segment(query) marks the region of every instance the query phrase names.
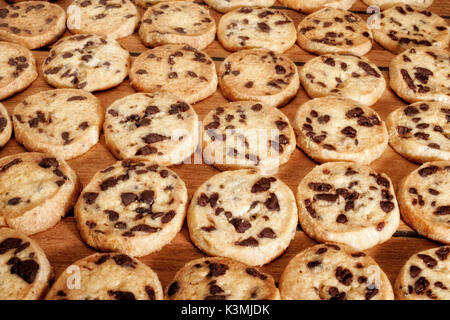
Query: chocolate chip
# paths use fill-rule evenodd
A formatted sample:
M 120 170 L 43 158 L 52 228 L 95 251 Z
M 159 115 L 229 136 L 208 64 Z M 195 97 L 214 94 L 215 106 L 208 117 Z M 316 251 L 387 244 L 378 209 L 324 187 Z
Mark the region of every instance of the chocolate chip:
M 338 267 L 335 272 L 335 276 L 338 281 L 343 284 L 347 286 L 348 286 L 352 283 L 353 277 L 353 275 L 349 269 Z
M 209 272 L 207 275 L 207 277 L 211 278 L 212 277 L 216 277 L 223 276 L 229 268 L 228 266 L 224 264 L 215 263 L 211 263 L 207 266 L 209 267 Z
M 263 22 L 259 22 L 257 25 L 260 31 L 267 33 L 269 33 L 271 29 L 268 24 L 267 24 Z
M 132 193 L 122 193 L 121 195 L 121 199 L 124 206 L 127 206 L 138 199 L 138 196 L 136 194 Z
M 94 192 L 85 192 L 83 195 L 83 199 L 84 199 L 86 204 L 91 204 L 95 203 L 96 200 L 99 194 Z
M 280 208 L 277 196 L 273 193 L 270 193 L 270 195 L 267 199 L 264 204 L 267 208 L 268 210 L 273 211 L 280 211 Z
M 136 267 L 136 263 L 132 258 L 127 255 L 123 254 L 117 254 L 119 255 L 115 255 L 113 258 L 116 264 L 122 267 L 129 267 L 134 268 Z
M 254 237 L 250 237 L 248 238 L 240 241 L 236 241 L 235 244 L 235 245 L 249 247 L 255 247 L 259 246 L 259 242 Z
M 421 273 L 422 269 L 414 265 L 412 265 L 409 270 L 411 278 L 415 278 Z
M 117 300 L 136 300 L 136 299 L 133 293 L 127 291 L 109 290 L 108 292 L 109 296 L 110 296 Z
M 437 250 L 436 251 L 435 253 L 441 261 L 445 261 L 450 253 L 450 247 L 446 246 L 448 247 L 442 247 Z
M 341 214 L 337 216 L 336 221 L 337 223 L 346 224 L 344 223 L 348 222 L 348 220 L 346 216 L 347 215 Z M 346 211 L 348 211 L 347 209 Z
M 237 232 L 239 233 L 243 233 L 248 230 L 252 226 L 250 222 L 242 219 L 240 218 L 233 218 L 233 219 L 229 221 L 234 227 Z
M 10 270 L 11 274 L 15 274 L 21 278 L 26 282 L 30 284 L 34 282 L 35 279 L 39 270 L 39 265 L 36 261 L 32 260 L 26 260 L 22 261 L 19 259 L 13 265 Z
M 168 291 L 168 295 L 171 296 L 175 295 L 178 291 L 179 291 L 180 287 L 179 283 L 176 281 L 174 282 L 172 282 L 169 287 Z
M 255 183 L 252 187 L 251 192 L 254 193 L 262 192 L 267 191 L 270 189 L 271 185 L 271 183 L 276 181 L 277 180 L 273 177 L 269 177 L 271 178 L 262 178 Z
M 437 166 L 432 165 L 427 167 L 426 167 L 419 170 L 418 172 L 421 177 L 425 178 L 429 176 L 430 175 L 432 175 L 437 172 L 438 168 Z
M 273 229 L 266 227 L 268 228 L 264 228 L 258 235 L 259 238 L 266 238 L 273 239 L 277 238 L 277 236 Z

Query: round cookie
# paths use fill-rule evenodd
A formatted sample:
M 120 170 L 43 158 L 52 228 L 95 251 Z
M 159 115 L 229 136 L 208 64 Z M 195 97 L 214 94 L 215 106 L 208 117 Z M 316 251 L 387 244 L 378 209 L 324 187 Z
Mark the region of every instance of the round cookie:
M 0 148 L 4 146 L 10 140 L 12 132 L 12 122 L 4 105 L 0 103 Z
M 205 48 L 214 41 L 216 33 L 216 23 L 210 14 L 208 9 L 198 4 L 187 1 L 176 1 L 174 2 L 157 4 L 149 8 L 145 13 L 142 19 L 142 23 L 139 31 L 139 35 L 144 45 L 152 47 L 167 44 L 186 44 L 201 50 Z
M 410 160 L 423 163 L 423 162 L 441 160 L 450 160 L 450 108 L 442 103 L 429 101 L 415 103 L 409 106 L 401 107 L 391 113 L 387 118 L 386 122 L 389 132 L 389 143 L 400 154 Z
M 159 250 L 171 241 L 181 229 L 184 221 L 187 202 L 187 190 L 183 181 L 173 171 L 149 162 L 140 162 L 122 161 L 96 173 L 89 183 L 83 190 L 74 209 L 78 229 L 83 240 L 88 244 L 98 250 L 107 251 L 121 252 L 134 256 L 143 256 Z
M 291 18 L 283 12 L 279 10 L 267 8 L 261 8 L 243 7 L 232 11 L 222 16 L 219 22 L 217 34 L 218 39 L 224 48 L 230 51 L 237 51 L 243 49 L 258 48 L 262 48 L 282 53 L 290 48 L 295 44 L 296 36 L 296 31 L 295 26 Z
M 309 248 L 296 255 L 289 263 L 281 275 L 280 284 L 280 291 L 282 299 L 287 300 L 394 300 L 394 294 L 391 285 L 387 276 L 374 260 L 364 252 L 358 251 L 348 246 L 340 244 L 320 244 Z
M 133 0 L 134 3 L 140 7 L 145 9 L 150 7 L 156 4 L 163 2 L 183 1 L 194 1 L 192 0 Z
M 310 100 L 299 107 L 294 122 L 293 126 L 297 136 L 297 145 L 312 158 L 318 162 L 339 161 L 352 161 L 364 164 L 369 164 L 380 157 L 386 149 L 388 142 L 388 135 L 386 126 L 377 113 L 369 107 L 364 107 L 352 100 L 333 96 Z
M 397 229 L 400 220 L 400 216 L 393 186 L 389 178 L 384 174 L 378 174 L 368 166 L 350 162 L 330 162 L 316 167 L 305 176 L 297 188 L 297 202 L 299 210 L 299 221 L 304 231 L 311 237 L 320 242 L 331 242 L 342 243 L 360 250 L 364 250 L 389 240 Z
M 219 87 L 226 98 L 232 101 L 239 101 L 244 100 L 257 101 L 269 107 L 280 107 L 284 105 L 295 96 L 300 86 L 298 73 L 296 65 L 286 56 L 264 49 L 251 49 L 237 52 L 228 56 L 221 65 L 219 69 Z
M 30 49 L 34 49 L 42 47 L 54 42 L 64 33 L 65 29 L 66 15 L 63 9 L 58 5 L 46 2 L 38 1 L 26 1 L 4 7 L 0 11 L 0 40 L 3 40 L 18 43 Z
M 119 39 L 133 34 L 139 23 L 140 19 L 140 15 L 137 9 L 130 0 L 74 0 L 71 5 L 67 8 L 67 13 L 68 17 L 67 22 L 68 29 L 75 34 L 96 34 L 106 36 L 111 39 Z
M 170 284 L 165 291 L 165 298 L 168 300 L 279 300 L 279 292 L 272 276 L 254 268 L 228 258 L 218 257 L 195 259 L 187 263 L 178 271 Z
M 350 12 L 344 10 L 333 8 L 324 8 L 308 16 L 301 21 L 298 27 L 298 32 L 297 43 L 305 50 L 316 54 L 337 53 L 349 53 L 361 56 L 366 54 L 372 49 L 372 33 L 366 22 L 356 15 Z
M 11 96 L 16 93 L 21 91 L 28 87 L 38 77 L 35 60 L 33 54 L 26 48 L 18 44 L 0 41 L 0 101 Z
M 374 28 L 374 39 L 385 48 L 396 54 L 400 53 L 409 48 L 414 47 L 421 46 L 428 47 L 431 51 L 435 48 L 447 48 L 449 42 L 450 34 L 449 29 L 445 20 L 436 14 L 419 8 L 412 7 L 408 5 L 396 5 L 396 6 L 386 10 L 381 14 L 380 28 Z
M 7 226 L 20 231 L 28 235 L 34 234 L 48 229 L 56 225 L 76 201 L 80 187 L 77 175 L 64 160 L 55 158 L 50 155 L 39 153 L 22 153 L 8 156 L 0 159 L 0 227 Z
M 149 267 L 140 261 L 122 253 L 96 253 L 73 263 L 63 272 L 54 284 L 47 295 L 45 300 L 163 300 L 163 289 L 156 273 Z M 77 279 L 73 278 L 77 275 Z
M 130 55 L 117 41 L 101 36 L 90 34 L 83 34 L 66 37 L 60 40 L 53 46 L 48 57 L 45 59 L 43 67 L 43 78 L 51 85 L 58 88 L 73 88 L 82 89 L 89 92 L 108 89 L 118 85 L 127 77 L 130 59 Z
M 447 74 L 450 74 L 450 56 L 447 50 L 434 48 L 411 48 L 395 57 L 391 62 L 389 70 L 390 82 L 391 88 L 402 98 L 409 102 L 416 102 L 426 100 L 432 100 L 439 101 L 445 104 L 450 104 L 450 79 Z
M 197 130 L 198 122 L 197 114 L 191 106 L 177 97 L 167 92 L 161 91 L 156 91 L 152 93 L 137 93 L 118 100 L 107 108 L 104 126 L 105 142 L 111 152 L 119 159 L 129 159 L 154 161 L 161 165 L 167 165 L 178 164 L 187 158 L 195 151 L 199 139 Z
M 401 300 L 450 300 L 450 281 L 448 275 L 448 271 L 450 268 L 450 246 L 443 246 L 436 248 L 426 250 L 413 255 L 402 268 L 396 279 L 395 288 L 396 297 Z
M 437 161 L 424 164 L 402 180 L 398 194 L 399 203 L 403 219 L 414 229 L 420 234 L 431 239 L 448 244 L 450 243 L 450 161 Z
M 84 154 L 99 141 L 100 132 L 104 116 L 104 112 L 98 99 L 90 93 L 76 89 L 57 89 L 42 91 L 28 97 L 16 106 L 13 113 L 14 130 L 17 141 L 25 146 L 27 150 L 52 154 L 56 156 L 67 160 Z
M 274 5 L 275 0 L 205 0 L 204 2 L 216 10 L 220 12 L 225 13 L 231 11 L 240 7 L 270 7 Z
M 312 98 L 321 97 L 331 95 L 336 95 L 354 100 L 364 106 L 370 106 L 376 103 L 382 96 L 386 88 L 386 82 L 381 72 L 376 65 L 371 62 L 366 58 L 348 54 L 328 54 L 314 58 L 306 63 L 300 71 L 300 80 L 307 94 Z
M 363 2 L 369 6 L 373 6 L 378 7 L 382 10 L 388 9 L 389 8 L 397 4 L 406 4 L 412 6 L 423 8 L 427 8 L 431 6 L 433 4 L 433 0 L 362 0 Z
M 279 166 L 287 162 L 295 148 L 295 135 L 287 117 L 277 109 L 265 106 L 259 103 L 246 101 L 232 103 L 216 108 L 206 115 L 203 121 L 203 155 L 206 163 L 211 164 L 221 170 L 244 168 L 253 168 L 259 170 L 265 174 L 273 174 L 278 170 Z
M 217 76 L 215 66 L 212 60 L 207 54 L 187 45 L 164 45 L 144 52 L 136 58 L 130 69 L 130 81 L 132 86 L 138 91 L 147 92 L 151 92 L 159 90 L 167 90 L 191 104 L 207 98 L 215 92 L 217 88 Z
M 278 0 L 281 4 L 290 8 L 296 10 L 300 11 L 304 13 L 311 13 L 326 7 L 336 8 L 344 10 L 350 9 L 357 0 Z
M 283 253 L 295 235 L 297 224 L 297 209 L 294 196 L 288 186 L 278 179 L 272 176 L 263 176 L 254 170 L 237 170 L 222 172 L 212 177 L 199 187 L 192 198 L 188 212 L 187 220 L 191 240 L 199 249 L 212 256 L 221 256 L 231 258 L 251 266 L 260 266 L 270 262 Z
M 31 239 L 20 232 L 9 228 L 0 228 L 0 300 L 36 300 L 42 297 L 47 291 L 52 275 L 52 270 L 48 260 L 43 250 Z

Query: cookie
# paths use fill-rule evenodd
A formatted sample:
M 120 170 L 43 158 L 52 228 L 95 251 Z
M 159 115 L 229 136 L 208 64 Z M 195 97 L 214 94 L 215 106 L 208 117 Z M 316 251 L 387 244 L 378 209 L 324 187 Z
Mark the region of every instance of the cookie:
M 326 7 L 336 8 L 344 10 L 350 9 L 357 0 L 278 0 L 281 4 L 295 10 L 305 13 L 311 13 Z
M 216 32 L 216 23 L 210 14 L 208 9 L 198 4 L 187 1 L 173 1 L 175 2 L 157 4 L 149 8 L 145 13 L 142 19 L 142 23 L 139 31 L 139 35 L 144 45 L 152 47 L 167 44 L 186 44 L 201 50 L 205 48 L 214 41 Z
M 400 53 L 409 48 L 420 46 L 427 47 L 431 50 L 435 48 L 447 48 L 450 36 L 449 29 L 445 20 L 436 14 L 429 11 L 407 5 L 396 5 L 396 6 L 386 10 L 381 14 L 380 27 L 374 29 L 373 35 L 375 40 L 386 49 L 396 54 Z
M 163 2 L 183 1 L 194 1 L 192 0 L 133 0 L 134 3 L 140 7 L 146 9 L 144 8 L 148 8 L 156 4 Z
M 96 34 L 108 37 L 112 39 L 117 39 L 126 37 L 134 33 L 140 20 L 140 15 L 137 9 L 130 0 L 74 0 L 67 10 L 68 17 L 67 22 L 68 29 L 73 33 L 78 34 Z
M 403 267 L 397 277 L 395 285 L 395 293 L 397 298 L 401 300 L 450 300 L 450 281 L 448 275 L 448 271 L 450 268 L 450 246 L 444 246 L 427 250 L 412 255 Z
M 368 166 L 349 162 L 330 162 L 316 167 L 305 176 L 297 188 L 297 202 L 299 210 L 299 221 L 304 231 L 311 237 L 320 242 L 333 242 L 345 244 L 360 250 L 364 250 L 389 240 L 396 230 L 399 224 L 400 216 L 393 186 L 389 178 L 384 174 L 378 174 Z
M 167 92 L 157 91 L 151 93 L 139 93 L 131 95 L 116 101 L 106 109 L 106 117 L 104 125 L 105 142 L 110 151 L 119 159 L 129 159 L 154 161 L 161 165 L 167 165 L 178 164 L 190 156 L 198 145 L 198 134 L 197 130 L 198 122 L 197 114 L 191 106 L 177 97 Z
M 434 48 L 412 48 L 396 56 L 391 62 L 389 71 L 390 81 L 390 85 L 397 95 L 409 102 L 416 102 L 426 100 L 432 100 L 439 101 L 445 104 L 450 104 L 450 79 L 447 74 L 450 74 L 450 56 L 447 50 Z
M 296 65 L 286 56 L 264 49 L 252 49 L 248 50 L 243 50 L 229 55 L 221 65 L 219 69 L 219 87 L 226 98 L 232 101 L 239 101 L 244 100 L 257 101 L 269 107 L 280 107 L 284 105 L 295 96 L 300 86 L 298 73 Z
M 241 7 L 269 7 L 274 6 L 275 0 L 205 0 L 204 2 L 211 7 L 220 12 L 225 13 Z
M 364 252 L 353 249 L 348 246 L 341 244 L 337 245 L 332 243 L 313 246 L 296 255 L 289 263 L 281 275 L 280 284 L 280 291 L 282 299 L 287 300 L 394 300 L 394 295 L 390 282 L 386 275 L 374 260 Z
M 92 247 L 102 251 L 122 252 L 134 256 L 143 256 L 159 250 L 171 241 L 181 229 L 184 221 L 187 201 L 187 190 L 184 183 L 175 172 L 150 162 L 140 162 L 122 161 L 96 173 L 89 183 L 83 190 L 74 209 L 78 229 L 83 240 Z
M 291 18 L 283 12 L 279 10 L 267 8 L 261 8 L 243 7 L 232 11 L 222 16 L 219 22 L 217 34 L 218 39 L 224 48 L 230 51 L 237 51 L 243 49 L 258 48 L 262 48 L 282 53 L 290 48 L 295 44 L 296 36 L 295 26 Z
M 21 153 L 0 158 L 0 227 L 7 226 L 29 235 L 49 229 L 58 223 L 75 202 L 79 192 L 79 183 L 78 178 L 74 170 L 70 168 L 64 160 L 40 153 Z
M 90 34 L 84 34 L 66 37 L 58 41 L 52 48 L 48 57 L 45 59 L 43 67 L 43 78 L 51 85 L 58 88 L 73 88 L 82 89 L 89 92 L 108 89 L 118 85 L 124 80 L 128 73 L 128 69 L 130 60 L 130 55 L 117 41 L 101 36 Z
M 293 124 L 297 137 L 297 145 L 312 158 L 318 162 L 339 161 L 352 161 L 364 164 L 369 164 L 380 157 L 386 149 L 388 142 L 388 135 L 386 126 L 377 113 L 371 108 L 362 106 L 353 100 L 331 96 L 310 100 L 299 107 Z
M 161 89 L 169 91 L 189 103 L 194 103 L 207 98 L 215 92 L 217 88 L 217 76 L 215 66 L 212 60 L 207 54 L 188 45 L 164 45 L 144 52 L 136 58 L 130 69 L 130 80 L 131 84 L 137 91 L 148 92 L 156 91 Z
M 431 6 L 433 4 L 433 0 L 362 0 L 363 2 L 369 6 L 373 6 L 378 7 L 382 10 L 384 10 L 394 6 L 394 5 L 401 4 L 406 4 L 412 6 L 423 8 L 427 8 Z
M 244 168 L 254 168 L 266 174 L 273 174 L 278 170 L 279 166 L 287 162 L 295 148 L 295 135 L 287 117 L 280 111 L 272 107 L 268 107 L 260 103 L 245 101 L 231 103 L 218 107 L 207 114 L 203 121 L 203 155 L 206 163 L 211 164 L 221 170 Z
M 222 172 L 212 177 L 197 189 L 190 203 L 187 220 L 191 240 L 199 249 L 212 256 L 221 256 L 231 258 L 251 266 L 260 266 L 270 262 L 283 253 L 295 235 L 297 223 L 297 210 L 293 193 L 286 184 L 272 176 L 263 176 L 254 170 L 237 170 Z
M 0 103 L 0 148 L 4 146 L 10 140 L 12 132 L 12 123 L 7 111 L 3 104 Z
M 176 274 L 173 280 L 165 290 L 165 296 L 167 300 L 279 300 L 279 292 L 272 276 L 254 268 L 228 258 L 218 257 L 212 257 L 193 260 L 185 264 Z
M 423 164 L 420 168 L 416 169 L 401 182 L 398 194 L 399 203 L 403 219 L 414 229 L 420 234 L 431 239 L 448 244 L 450 244 L 450 165 L 450 161 L 437 161 Z
M 122 253 L 96 253 L 73 263 L 63 272 L 52 287 L 46 297 L 46 300 L 163 300 L 163 292 L 161 284 L 156 273 L 149 267 L 140 261 Z
M 37 243 L 20 232 L 9 228 L 0 228 L 0 300 L 36 300 L 42 297 L 47 292 L 52 275 L 52 270 L 48 260 L 44 252 Z
M 373 38 L 372 33 L 366 22 L 356 15 L 348 11 L 334 8 L 324 8 L 308 16 L 301 21 L 298 27 L 297 43 L 305 50 L 316 54 L 337 53 L 349 53 L 361 56 L 371 51 Z
M 382 96 L 386 88 L 386 82 L 381 72 L 376 65 L 371 62 L 366 58 L 348 54 L 328 54 L 314 58 L 306 63 L 300 71 L 300 80 L 307 94 L 312 98 L 321 97 L 331 95 L 336 95 L 354 100 L 364 106 L 370 106 L 376 103 Z
M 439 102 L 426 101 L 424 102 L 418 102 L 408 106 L 398 108 L 389 115 L 386 122 L 389 132 L 389 144 L 400 154 L 410 160 L 423 163 L 429 161 L 446 160 L 450 160 L 450 108 Z
M 0 11 L 0 40 L 14 42 L 22 45 L 30 49 L 40 48 L 56 41 L 65 31 L 66 15 L 63 9 L 58 5 L 46 2 L 38 1 L 26 1 L 4 7 Z
M 91 94 L 82 90 L 72 89 L 58 89 L 39 92 L 30 96 L 16 106 L 13 113 L 13 121 L 16 140 L 23 145 L 30 151 L 48 153 L 67 160 L 82 155 L 98 142 L 104 115 L 103 110 L 98 99 Z
M 0 41 L 0 100 L 6 99 L 14 94 L 23 90 L 29 86 L 38 77 L 35 60 L 33 54 L 26 48 L 18 44 Z

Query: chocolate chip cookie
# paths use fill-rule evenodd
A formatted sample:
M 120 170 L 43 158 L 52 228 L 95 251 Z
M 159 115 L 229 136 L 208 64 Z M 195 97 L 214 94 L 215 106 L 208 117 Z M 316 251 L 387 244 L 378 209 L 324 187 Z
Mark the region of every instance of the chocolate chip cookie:
M 14 130 L 17 141 L 25 146 L 27 150 L 52 154 L 67 160 L 82 155 L 98 142 L 104 116 L 104 112 L 98 99 L 86 91 L 75 89 L 57 89 L 42 91 L 30 96 L 16 106 L 13 113 Z
M 272 276 L 259 270 L 228 258 L 216 257 L 212 257 L 193 260 L 185 264 L 177 273 L 174 278 L 165 291 L 165 297 L 169 300 L 279 300 L 279 292 Z
M 12 132 L 12 122 L 4 105 L 0 103 L 0 147 L 3 147 L 10 140 Z
M 275 4 L 275 0 L 205 0 L 204 2 L 216 10 L 220 12 L 225 13 L 233 10 L 240 7 L 270 7 Z
M 287 162 L 295 148 L 295 135 L 287 117 L 275 108 L 266 106 L 260 103 L 245 101 L 241 101 L 218 107 L 210 112 L 203 120 L 203 153 L 205 161 L 222 170 L 242 168 L 253 168 L 268 174 L 272 174 L 276 172 L 279 166 Z
M 400 216 L 393 186 L 391 180 L 384 174 L 379 174 L 367 166 L 350 162 L 331 162 L 316 167 L 303 178 L 297 189 L 297 200 L 300 224 L 305 232 L 314 239 L 321 242 L 333 242 L 346 244 L 360 250 L 364 250 L 389 240 L 396 230 L 399 224 Z
M 349 53 L 361 56 L 371 51 L 373 39 L 372 32 L 365 21 L 358 16 L 348 11 L 334 8 L 325 8 L 311 14 L 301 21 L 298 27 L 298 34 L 297 41 L 300 46 L 307 51 L 318 54 L 335 53 Z
M 21 153 L 8 156 L 0 159 L 0 227 L 7 226 L 29 235 L 49 229 L 58 223 L 61 219 L 72 207 L 75 202 L 79 192 L 80 185 L 75 171 L 71 169 L 65 161 L 47 154 L 37 153 Z
M 280 107 L 284 105 L 295 96 L 300 86 L 298 73 L 296 65 L 286 56 L 264 49 L 251 49 L 249 50 L 243 50 L 229 55 L 221 65 L 219 69 L 219 86 L 225 97 L 232 101 L 240 101 L 247 100 L 260 102 L 266 106 L 275 107 Z
M 400 53 L 409 48 L 421 46 L 428 47 L 431 51 L 435 48 L 447 48 L 450 36 L 450 32 L 446 21 L 436 14 L 422 8 L 418 8 L 407 5 L 401 5 L 399 4 L 384 11 L 381 16 L 380 28 L 374 28 L 374 37 L 377 42 L 390 51 L 396 54 Z
M 351 161 L 368 164 L 380 157 L 386 149 L 388 142 L 388 135 L 386 126 L 377 113 L 373 109 L 360 105 L 353 100 L 332 96 L 310 100 L 299 107 L 293 124 L 297 137 L 297 145 L 311 157 L 319 162 L 338 161 Z
M 410 160 L 418 162 L 423 162 L 441 160 L 450 160 L 450 108 L 439 102 L 426 101 L 414 103 L 408 106 L 401 107 L 391 113 L 388 117 L 386 122 L 389 130 L 389 143 L 400 154 Z
M 9 228 L 0 228 L 0 300 L 36 300 L 42 298 L 48 288 L 52 275 L 52 270 L 48 260 L 43 250 L 31 239 L 20 232 Z
M 0 41 L 0 100 L 6 99 L 14 94 L 23 90 L 29 86 L 38 77 L 35 60 L 33 54 L 26 48 L 21 45 L 9 42 Z
M 75 262 L 62 273 L 50 290 L 45 300 L 163 300 L 163 292 L 161 284 L 156 273 L 149 267 L 140 261 L 122 253 L 96 253 Z
M 258 48 L 262 48 L 282 53 L 290 48 L 294 45 L 296 38 L 296 33 L 295 26 L 291 18 L 283 12 L 275 9 L 265 8 L 242 7 L 234 10 L 222 16 L 219 23 L 217 35 L 220 42 L 228 51 L 237 51 L 243 49 Z
M 300 71 L 300 80 L 307 94 L 312 98 L 321 97 L 331 95 L 336 95 L 354 100 L 364 106 L 370 106 L 376 103 L 382 96 L 386 88 L 386 81 L 378 67 L 367 59 L 367 58 L 349 54 L 327 54 L 309 60 Z
M 390 282 L 386 275 L 373 259 L 365 253 L 341 244 L 337 245 L 329 243 L 314 246 L 296 255 L 289 263 L 281 276 L 280 283 L 280 291 L 282 299 L 287 300 L 394 300 L 394 295 Z
M 3 40 L 18 43 L 30 49 L 34 49 L 42 47 L 54 42 L 63 34 L 65 30 L 66 16 L 65 11 L 58 5 L 46 2 L 38 1 L 26 1 L 10 5 L 0 9 L 0 40 Z
M 336 8 L 344 10 L 349 10 L 356 1 L 357 0 L 278 0 L 281 4 L 295 10 L 305 13 L 311 13 L 326 7 Z
M 104 126 L 105 142 L 112 153 L 119 159 L 129 159 L 155 161 L 161 165 L 167 165 L 178 164 L 190 156 L 197 146 L 199 138 L 197 130 L 198 122 L 197 114 L 191 106 L 178 97 L 163 91 L 156 91 L 152 93 L 137 93 L 118 100 L 107 108 Z
M 184 183 L 175 172 L 150 162 L 141 162 L 121 161 L 96 173 L 89 183 L 83 190 L 74 209 L 78 229 L 83 240 L 91 246 L 99 250 L 106 251 L 122 252 L 134 256 L 143 256 L 159 250 L 171 241 L 181 229 L 185 218 L 187 199 L 187 191 Z
M 450 161 L 427 162 L 406 177 L 401 183 L 398 195 L 399 203 L 403 219 L 414 229 L 422 235 L 431 239 L 445 243 L 450 245 Z
M 130 78 L 131 84 L 136 90 L 146 92 L 152 92 L 158 90 L 164 90 L 169 91 L 183 99 L 188 103 L 194 103 L 207 98 L 215 92 L 217 88 L 217 76 L 215 66 L 212 60 L 207 54 L 188 45 L 164 45 L 144 52 L 137 58 L 132 65 L 130 72 Z
M 396 298 L 403 300 L 450 300 L 450 282 L 448 278 L 448 271 L 450 267 L 450 246 L 444 246 L 436 248 L 426 250 L 413 255 L 406 263 L 401 270 L 396 279 L 395 288 Z
M 130 60 L 130 55 L 116 40 L 92 34 L 81 34 L 63 38 L 56 43 L 45 60 L 42 68 L 44 79 L 51 85 L 58 88 L 75 88 L 84 90 L 89 92 L 108 89 L 118 85 L 124 80 L 128 73 L 128 69 Z
M 294 195 L 287 185 L 277 178 L 272 176 L 264 176 L 253 170 L 236 170 L 234 171 L 226 171 L 215 175 L 198 188 L 193 197 L 189 208 L 187 219 L 191 241 L 201 250 L 212 256 L 221 256 L 231 258 L 251 266 L 260 266 L 268 263 L 283 253 L 295 235 L 297 223 L 297 211 Z
M 432 100 L 439 101 L 445 104 L 450 104 L 450 79 L 448 76 L 450 73 L 450 56 L 447 50 L 442 49 L 421 47 L 423 48 L 412 48 L 396 56 L 391 62 L 389 71 L 391 88 L 402 98 L 409 102 L 415 102 L 427 100 Z
M 142 23 L 139 31 L 139 35 L 144 45 L 152 47 L 167 44 L 186 44 L 201 50 L 205 48 L 214 41 L 216 32 L 216 23 L 210 14 L 208 9 L 198 4 L 187 1 L 173 1 L 175 2 L 157 4 L 149 8 L 145 13 L 142 19 Z
M 68 17 L 67 22 L 68 29 L 73 33 L 78 34 L 96 34 L 108 37 L 112 39 L 119 39 L 133 34 L 140 20 L 140 15 L 137 9 L 130 0 L 74 0 L 67 10 Z

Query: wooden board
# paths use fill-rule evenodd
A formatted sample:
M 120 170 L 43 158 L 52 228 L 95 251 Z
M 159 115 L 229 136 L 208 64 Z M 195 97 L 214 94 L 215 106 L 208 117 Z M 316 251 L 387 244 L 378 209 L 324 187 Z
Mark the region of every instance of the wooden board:
M 57 276 L 73 262 L 95 252 L 81 241 L 76 227 L 72 211 L 56 227 L 31 237 L 42 246 L 48 256 Z M 393 238 L 385 243 L 368 251 L 388 275 L 393 282 L 400 268 L 413 253 L 441 245 L 423 238 L 402 222 Z M 190 242 L 186 225 L 182 232 L 168 245 L 159 252 L 140 258 L 158 273 L 163 286 L 167 285 L 181 266 L 188 261 L 203 256 Z M 87 184 L 95 172 L 108 166 L 116 161 L 106 147 L 102 136 L 99 143 L 82 156 L 68 162 L 79 176 L 83 185 Z M 382 156 L 371 165 L 374 170 L 388 174 L 397 189 L 400 180 L 419 166 L 404 159 L 389 147 Z M 287 164 L 282 166 L 276 176 L 288 184 L 294 192 L 301 179 L 317 164 L 297 148 Z M 184 164 L 172 167 L 186 183 L 190 197 L 203 182 L 219 171 L 205 164 Z M 282 271 L 292 257 L 302 250 L 316 243 L 306 236 L 299 227 L 295 238 L 286 252 L 279 258 L 262 269 L 271 274 L 278 280 Z M 2 102 L 11 114 L 16 105 L 27 97 L 40 91 L 52 88 L 43 81 L 41 66 L 50 48 L 42 48 L 33 51 L 39 70 L 39 78 L 25 91 Z M 384 120 L 391 111 L 405 104 L 388 88 L 383 96 L 373 107 Z M 104 109 L 116 100 L 134 92 L 127 79 L 119 86 L 113 89 L 95 94 L 101 101 Z M 375 44 L 367 57 L 379 66 L 388 82 L 388 66 L 394 55 Z M 218 89 L 215 94 L 194 106 L 201 120 L 211 109 L 227 102 Z M 280 110 L 292 121 L 299 106 L 309 99 L 301 87 L 295 99 Z M 133 59 L 145 50 L 136 33 L 119 41 L 131 54 Z M 296 45 L 285 53 L 300 67 L 307 61 L 313 57 Z M 216 41 L 205 50 L 219 66 L 224 57 L 230 54 Z M 436 0 L 430 9 L 450 21 L 450 0 Z M 13 137 L 0 152 L 1 157 L 26 151 Z M 294 21 L 296 25 L 306 16 L 282 6 L 277 2 L 275 7 L 286 12 Z M 366 12 L 367 6 L 358 0 L 351 10 L 366 19 L 370 16 Z M 65 8 L 70 4 L 71 0 L 60 0 L 55 2 Z M 218 21 L 221 15 L 212 9 L 213 17 Z M 0 7 L 6 6 L 5 0 L 0 0 Z

